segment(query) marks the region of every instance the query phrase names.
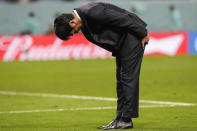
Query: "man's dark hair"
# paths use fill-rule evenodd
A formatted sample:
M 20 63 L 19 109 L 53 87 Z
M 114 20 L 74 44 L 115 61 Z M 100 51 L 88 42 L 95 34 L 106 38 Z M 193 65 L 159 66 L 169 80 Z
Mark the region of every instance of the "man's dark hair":
M 62 14 L 60 15 L 55 18 L 54 25 L 54 31 L 57 36 L 61 39 L 64 40 L 68 40 L 69 38 L 70 35 L 71 37 L 70 33 L 73 29 L 69 24 L 70 20 L 74 19 L 74 16 L 71 14 Z

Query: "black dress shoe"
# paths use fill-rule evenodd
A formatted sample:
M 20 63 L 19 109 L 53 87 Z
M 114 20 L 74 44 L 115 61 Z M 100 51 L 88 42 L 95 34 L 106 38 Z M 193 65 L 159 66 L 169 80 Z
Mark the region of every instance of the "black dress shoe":
M 99 126 L 98 129 L 108 130 L 112 129 L 116 129 L 118 121 L 119 120 L 113 120 L 106 126 Z
M 126 129 L 133 128 L 133 122 L 132 121 L 130 122 L 125 122 L 121 120 L 117 122 L 115 130 L 116 129 Z

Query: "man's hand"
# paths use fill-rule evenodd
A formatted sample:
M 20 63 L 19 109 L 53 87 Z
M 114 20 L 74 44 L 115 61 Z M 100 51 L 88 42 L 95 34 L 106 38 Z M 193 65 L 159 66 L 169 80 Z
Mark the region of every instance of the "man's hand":
M 148 44 L 149 40 L 150 39 L 148 35 L 142 39 L 142 48 L 144 49 L 146 44 Z

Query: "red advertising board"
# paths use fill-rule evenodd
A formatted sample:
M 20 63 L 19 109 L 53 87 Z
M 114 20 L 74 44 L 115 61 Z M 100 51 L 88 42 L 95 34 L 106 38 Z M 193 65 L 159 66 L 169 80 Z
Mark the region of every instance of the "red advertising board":
M 35 35 L 37 36 L 30 35 L 26 35 L 20 36 L 22 35 L 8 36 L 0 36 L 0 60 L 5 61 L 9 61 L 18 60 L 22 61 L 27 60 L 59 60 L 76 59 L 99 58 L 106 58 L 111 57 L 111 53 L 87 41 L 82 34 L 78 34 L 73 36 L 69 41 L 63 41 L 59 39 L 54 35 Z M 184 55 L 188 53 L 188 36 L 186 32 L 153 32 L 149 34 L 151 38 L 149 43 L 146 47 L 145 51 L 145 55 L 168 55 L 172 56 L 177 55 Z
M 111 57 L 111 53 L 93 44 L 86 40 L 84 36 L 80 34 L 73 36 L 70 40 L 66 41 L 63 41 L 59 39 L 54 35 L 41 35 L 33 36 L 29 35 L 17 36 L 0 36 L 0 60 L 6 61 L 21 60 L 19 61 L 30 60 L 41 60 L 68 59 L 76 59 L 97 58 L 104 58 Z
M 188 54 L 188 33 L 186 32 L 152 32 L 150 33 L 149 33 L 151 38 L 150 41 L 145 50 L 145 55 L 166 55 L 170 56 L 179 55 L 184 55 Z

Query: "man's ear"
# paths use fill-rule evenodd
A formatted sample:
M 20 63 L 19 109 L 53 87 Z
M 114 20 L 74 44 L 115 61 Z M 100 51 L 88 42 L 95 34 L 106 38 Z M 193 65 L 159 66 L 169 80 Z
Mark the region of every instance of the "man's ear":
M 76 22 L 74 19 L 69 21 L 69 25 L 72 27 L 75 27 L 77 23 Z

